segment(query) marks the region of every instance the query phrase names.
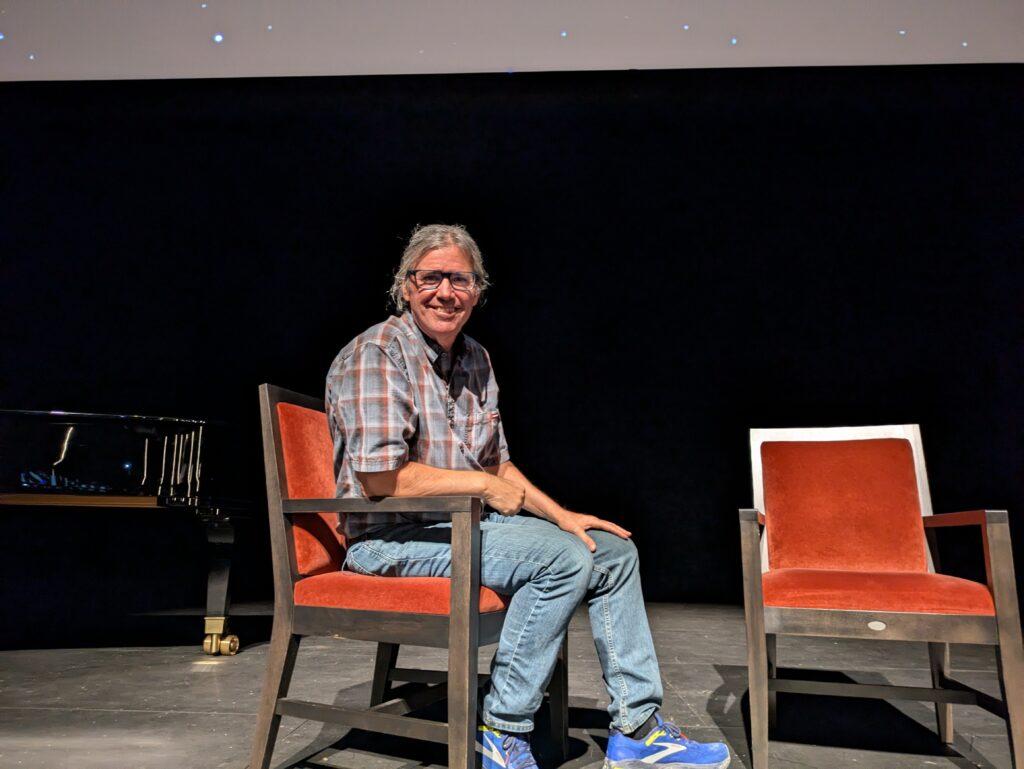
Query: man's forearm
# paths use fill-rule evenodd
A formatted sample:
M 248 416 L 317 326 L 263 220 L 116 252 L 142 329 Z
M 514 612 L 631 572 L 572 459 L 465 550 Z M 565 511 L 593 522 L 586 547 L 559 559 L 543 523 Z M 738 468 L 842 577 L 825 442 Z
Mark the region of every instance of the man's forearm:
M 379 472 L 355 473 L 368 496 L 456 496 L 460 495 L 483 496 L 485 492 L 487 479 L 485 473 L 471 470 L 448 470 L 410 461 L 397 470 Z
M 510 460 L 487 470 L 500 477 L 524 487 L 526 494 L 524 508 L 538 516 L 556 523 L 563 510 L 562 506 L 534 485 Z

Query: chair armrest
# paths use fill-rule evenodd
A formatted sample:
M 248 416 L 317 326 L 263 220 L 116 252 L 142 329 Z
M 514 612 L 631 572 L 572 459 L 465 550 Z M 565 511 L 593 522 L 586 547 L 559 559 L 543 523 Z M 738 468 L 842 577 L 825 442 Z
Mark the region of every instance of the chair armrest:
M 1017 622 L 1018 610 L 1015 573 L 1007 510 L 974 510 L 928 516 L 923 517 L 925 529 L 932 530 L 943 527 L 968 526 L 975 525 L 981 527 L 987 585 L 992 592 L 1000 625 Z
M 765 524 L 765 518 L 762 512 L 755 509 L 739 509 L 739 516 L 741 523 L 747 521 L 753 521 L 762 526 Z
M 1005 510 L 974 510 L 968 511 L 922 516 L 925 529 L 945 527 L 975 525 L 982 526 L 990 524 L 1008 523 L 1008 516 Z
M 755 509 L 740 509 L 739 513 L 741 545 L 741 551 L 745 580 L 749 575 L 752 579 L 757 574 L 758 592 L 759 592 L 761 568 L 760 531 L 763 515 Z
M 761 545 L 760 546 L 762 514 L 754 509 L 741 509 L 739 512 L 744 604 L 748 636 L 748 651 L 754 647 L 755 639 L 763 636 L 764 630 Z
M 740 550 L 743 560 L 743 574 L 750 569 L 751 574 L 761 574 L 761 525 L 764 521 L 764 517 L 759 510 L 739 510 L 739 540 Z
M 389 512 L 403 513 L 424 512 L 436 512 L 463 513 L 475 511 L 479 512 L 482 507 L 481 498 L 469 496 L 436 496 L 434 497 L 386 497 L 374 499 L 351 498 L 297 499 L 286 499 L 282 501 L 282 511 L 287 514 L 325 512 L 350 513 Z

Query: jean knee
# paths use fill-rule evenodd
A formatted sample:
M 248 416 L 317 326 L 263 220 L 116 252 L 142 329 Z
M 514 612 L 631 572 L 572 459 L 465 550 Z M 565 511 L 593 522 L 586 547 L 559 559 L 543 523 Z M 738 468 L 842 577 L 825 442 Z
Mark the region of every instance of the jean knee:
M 638 567 L 639 555 L 635 544 L 632 539 L 624 538 L 608 532 L 595 532 L 590 532 L 598 547 L 598 553 L 596 557 L 600 564 L 607 568 L 620 570 L 628 573 Z
M 639 559 L 639 555 L 637 547 L 631 538 L 623 539 L 616 536 L 618 547 L 618 557 L 625 563 L 632 566 L 638 563 Z
M 580 540 L 573 542 L 568 540 L 558 553 L 550 567 L 552 571 L 567 576 L 572 576 L 582 583 L 588 584 L 594 563 L 593 556 L 585 545 Z

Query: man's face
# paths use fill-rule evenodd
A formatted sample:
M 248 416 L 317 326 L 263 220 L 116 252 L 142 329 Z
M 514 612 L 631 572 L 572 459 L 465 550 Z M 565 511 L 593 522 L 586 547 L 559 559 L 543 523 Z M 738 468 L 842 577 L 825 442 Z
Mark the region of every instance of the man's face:
M 433 289 L 419 288 L 411 276 L 404 283 L 403 294 L 420 328 L 448 350 L 467 321 L 479 297 L 479 289 L 457 290 L 452 287 L 448 277 L 441 281 L 440 285 Z M 415 270 L 437 270 L 445 272 L 473 272 L 471 260 L 456 246 L 446 246 L 427 252 L 415 265 Z

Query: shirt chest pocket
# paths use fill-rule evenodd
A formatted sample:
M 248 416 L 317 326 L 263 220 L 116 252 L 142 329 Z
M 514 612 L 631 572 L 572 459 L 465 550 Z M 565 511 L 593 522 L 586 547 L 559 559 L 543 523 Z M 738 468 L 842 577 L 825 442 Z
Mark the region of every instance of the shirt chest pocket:
M 498 409 L 477 411 L 470 419 L 468 448 L 472 450 L 478 461 L 484 465 L 497 463 L 499 439 L 500 415 Z

